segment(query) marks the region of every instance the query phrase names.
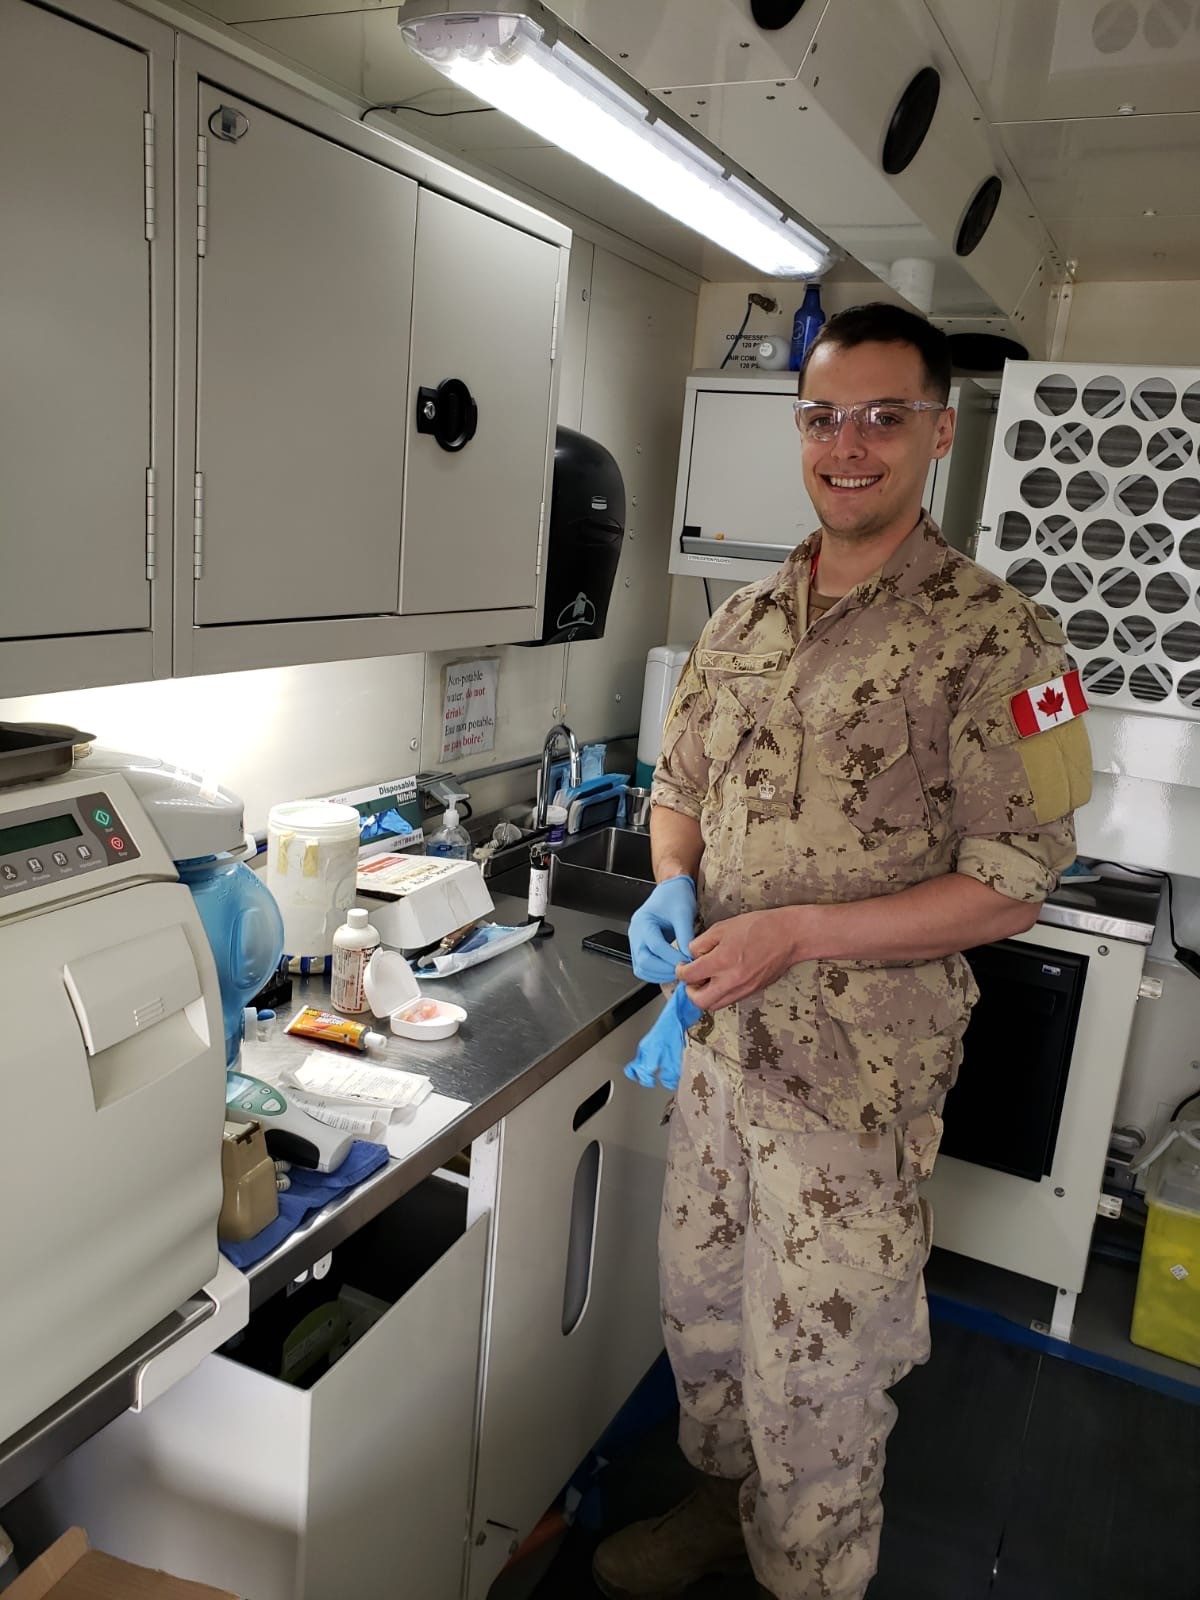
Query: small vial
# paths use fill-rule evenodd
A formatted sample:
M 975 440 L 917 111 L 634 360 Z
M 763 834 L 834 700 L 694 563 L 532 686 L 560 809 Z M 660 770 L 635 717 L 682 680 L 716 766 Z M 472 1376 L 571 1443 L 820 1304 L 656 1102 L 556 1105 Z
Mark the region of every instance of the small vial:
M 553 927 L 544 920 L 549 901 L 549 886 L 551 853 L 544 841 L 537 841 L 530 849 L 530 871 L 526 922 L 539 924 L 538 937 L 546 937 L 553 933 Z

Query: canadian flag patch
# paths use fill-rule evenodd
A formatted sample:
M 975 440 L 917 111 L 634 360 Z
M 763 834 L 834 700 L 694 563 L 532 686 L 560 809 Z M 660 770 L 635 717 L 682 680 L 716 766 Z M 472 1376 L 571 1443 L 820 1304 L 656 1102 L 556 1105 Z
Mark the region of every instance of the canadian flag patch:
M 1089 708 L 1077 671 L 1072 670 L 1042 684 L 1025 689 L 1010 698 L 1010 709 L 1014 724 L 1021 737 L 1027 737 L 1065 724 Z

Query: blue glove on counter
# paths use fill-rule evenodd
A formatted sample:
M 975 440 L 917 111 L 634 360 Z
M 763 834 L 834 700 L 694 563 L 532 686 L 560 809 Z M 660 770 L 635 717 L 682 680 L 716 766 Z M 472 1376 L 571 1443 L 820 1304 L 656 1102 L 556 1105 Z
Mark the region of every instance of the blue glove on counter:
M 630 921 L 629 931 L 633 968 L 636 976 L 647 982 L 669 983 L 674 981 L 676 965 L 690 958 L 690 941 L 694 934 L 697 915 L 697 900 L 695 884 L 689 876 L 682 875 L 660 882 Z M 677 950 L 671 948 L 672 939 L 678 945 Z
M 672 1091 L 677 1087 L 680 1077 L 686 1030 L 698 1021 L 703 1012 L 688 997 L 684 983 L 680 982 L 657 1020 L 642 1040 L 633 1061 L 624 1070 L 625 1076 L 647 1087 L 657 1085 Z

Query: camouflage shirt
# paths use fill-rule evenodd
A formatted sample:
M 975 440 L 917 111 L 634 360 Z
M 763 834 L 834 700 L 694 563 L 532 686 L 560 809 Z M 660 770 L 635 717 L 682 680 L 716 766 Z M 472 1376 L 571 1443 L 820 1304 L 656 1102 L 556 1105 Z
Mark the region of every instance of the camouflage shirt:
M 697 890 L 705 926 L 744 912 L 796 904 L 831 904 L 885 895 L 952 871 L 968 875 L 1019 901 L 1039 902 L 1074 855 L 1072 808 L 1087 798 L 1092 768 L 1082 719 L 1021 739 L 1009 706 L 1014 693 L 1052 680 L 1069 668 L 1061 628 L 1052 615 L 946 544 L 932 520 L 924 517 L 885 565 L 807 627 L 809 575 L 819 533 L 802 544 L 775 574 L 733 596 L 709 621 L 682 675 L 667 719 L 653 802 L 700 820 L 704 847 Z M 750 1117 L 766 1126 L 867 1131 L 908 1120 L 939 1104 L 953 1081 L 976 988 L 963 956 L 928 961 L 819 960 L 800 963 L 763 991 L 701 1020 L 696 1036 L 744 1070 Z

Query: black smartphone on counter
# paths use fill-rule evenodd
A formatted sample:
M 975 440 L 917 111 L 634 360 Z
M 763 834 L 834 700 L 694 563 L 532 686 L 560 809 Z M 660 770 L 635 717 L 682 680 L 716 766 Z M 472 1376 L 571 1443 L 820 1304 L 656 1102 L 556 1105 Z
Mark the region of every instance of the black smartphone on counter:
M 614 930 L 603 930 L 594 934 L 585 936 L 582 942 L 582 948 L 602 955 L 632 967 L 632 957 L 629 939 L 627 935 Z

